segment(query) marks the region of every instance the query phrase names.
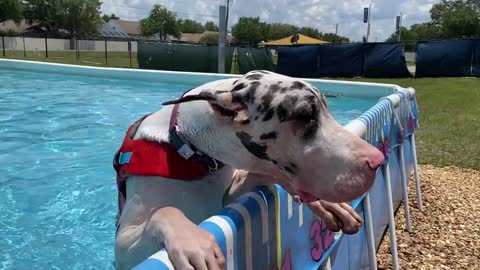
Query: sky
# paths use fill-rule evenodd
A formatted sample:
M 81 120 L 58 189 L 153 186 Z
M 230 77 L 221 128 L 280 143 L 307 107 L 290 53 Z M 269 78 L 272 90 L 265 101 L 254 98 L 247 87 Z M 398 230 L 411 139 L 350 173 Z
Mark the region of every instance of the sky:
M 370 41 L 384 41 L 395 29 L 396 16 L 402 14 L 402 25 L 408 27 L 412 24 L 426 22 L 430 20 L 429 10 L 433 4 L 440 2 L 440 0 L 342 0 L 231 0 L 229 27 L 235 24 L 240 17 L 260 17 L 260 20 L 270 23 L 284 23 L 293 24 L 301 27 L 306 26 L 317 28 L 320 32 L 335 32 L 336 23 L 338 26 L 338 34 L 349 37 L 352 41 L 360 41 L 366 33 L 367 26 L 363 22 L 363 8 L 372 3 Z M 103 0 L 102 11 L 107 14 L 114 13 L 122 19 L 137 21 L 147 16 L 153 4 L 160 4 L 177 13 L 177 17 L 185 19 L 192 19 L 202 23 L 211 20 L 218 24 L 219 5 L 225 4 L 227 0 Z

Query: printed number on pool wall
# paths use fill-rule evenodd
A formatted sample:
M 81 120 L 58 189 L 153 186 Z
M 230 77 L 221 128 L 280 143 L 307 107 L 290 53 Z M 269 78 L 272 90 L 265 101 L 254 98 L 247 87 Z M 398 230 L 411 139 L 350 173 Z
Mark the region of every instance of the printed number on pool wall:
M 316 219 L 310 226 L 309 235 L 309 239 L 313 241 L 314 245 L 311 249 L 311 258 L 316 262 L 320 261 L 324 252 L 330 247 L 334 240 L 334 233 L 333 233 L 327 229 L 326 224 Z M 292 270 L 291 253 L 290 249 L 288 249 L 285 255 L 281 270 Z

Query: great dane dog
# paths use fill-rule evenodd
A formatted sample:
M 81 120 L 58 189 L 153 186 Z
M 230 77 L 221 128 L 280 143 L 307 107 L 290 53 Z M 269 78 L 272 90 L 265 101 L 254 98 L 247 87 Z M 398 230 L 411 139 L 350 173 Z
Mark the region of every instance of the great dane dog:
M 363 221 L 347 203 L 363 194 L 372 186 L 377 169 L 384 160 L 382 153 L 374 147 L 345 129 L 329 114 L 326 99 L 313 85 L 301 80 L 266 71 L 251 71 L 240 78 L 224 79 L 211 82 L 192 89 L 176 100 L 165 102 L 162 109 L 139 120 L 128 130 L 124 141 L 114 160 L 119 191 L 119 210 L 115 247 L 115 262 L 117 269 L 130 269 L 162 248 L 166 248 L 170 258 L 176 269 L 224 269 L 224 257 L 212 235 L 195 224 L 217 213 L 224 206 L 242 194 L 257 186 L 279 184 L 300 203 L 306 203 L 314 213 L 324 220 L 330 230 L 352 234 L 358 231 Z

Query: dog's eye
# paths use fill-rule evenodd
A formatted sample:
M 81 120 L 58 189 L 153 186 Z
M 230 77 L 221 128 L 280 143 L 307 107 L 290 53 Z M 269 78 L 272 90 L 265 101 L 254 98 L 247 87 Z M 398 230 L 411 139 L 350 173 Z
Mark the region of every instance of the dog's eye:
M 318 118 L 318 108 L 316 104 L 308 104 L 310 105 L 303 106 L 293 111 L 291 115 L 288 118 L 288 120 L 293 120 L 308 123 L 312 120 L 317 120 Z

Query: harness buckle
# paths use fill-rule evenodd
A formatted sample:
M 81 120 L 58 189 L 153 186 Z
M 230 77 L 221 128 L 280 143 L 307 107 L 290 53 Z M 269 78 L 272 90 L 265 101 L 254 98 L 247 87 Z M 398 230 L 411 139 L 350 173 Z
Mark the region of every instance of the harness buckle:
M 216 160 L 217 159 L 212 158 L 213 162 L 214 162 L 214 166 L 216 167 L 212 168 L 209 166 L 208 167 L 210 173 L 213 173 L 217 171 L 219 166 Z

